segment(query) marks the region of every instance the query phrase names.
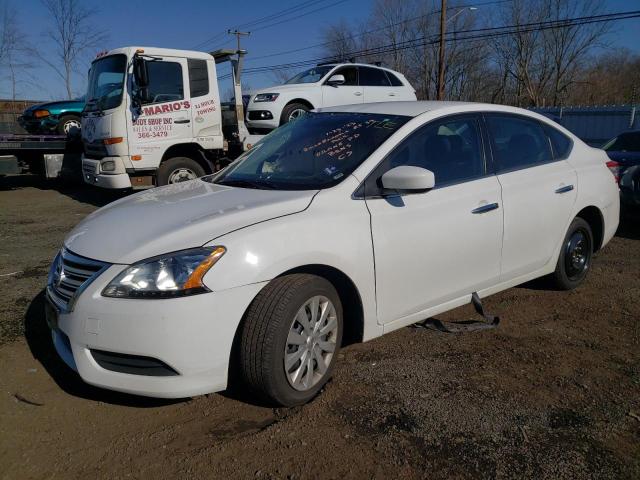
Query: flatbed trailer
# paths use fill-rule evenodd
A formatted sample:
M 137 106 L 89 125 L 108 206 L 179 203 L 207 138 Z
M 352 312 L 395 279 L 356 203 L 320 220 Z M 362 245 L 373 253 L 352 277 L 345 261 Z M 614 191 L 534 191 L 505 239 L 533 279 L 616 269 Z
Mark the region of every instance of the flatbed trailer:
M 81 162 L 82 144 L 80 139 L 70 139 L 65 136 L 59 135 L 6 134 L 0 134 L 0 175 L 27 173 L 41 174 L 49 178 L 57 178 L 63 175 L 79 176 L 81 171 Z

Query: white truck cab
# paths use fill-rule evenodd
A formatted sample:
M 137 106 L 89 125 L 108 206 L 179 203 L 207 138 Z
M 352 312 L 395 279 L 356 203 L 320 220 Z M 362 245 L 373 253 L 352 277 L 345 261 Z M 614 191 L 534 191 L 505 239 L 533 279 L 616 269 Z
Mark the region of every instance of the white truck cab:
M 251 146 L 259 137 L 249 135 L 245 126 L 240 79 L 244 50 L 223 50 L 210 53 L 182 50 L 142 47 L 124 47 L 100 54 L 92 63 L 89 73 L 87 100 L 82 120 L 82 137 L 84 149 L 82 162 L 83 176 L 87 183 L 106 188 L 145 188 L 188 180 L 216 171 L 227 164 L 229 160 Z M 234 106 L 222 105 L 216 72 L 216 63 L 231 61 L 236 102 Z

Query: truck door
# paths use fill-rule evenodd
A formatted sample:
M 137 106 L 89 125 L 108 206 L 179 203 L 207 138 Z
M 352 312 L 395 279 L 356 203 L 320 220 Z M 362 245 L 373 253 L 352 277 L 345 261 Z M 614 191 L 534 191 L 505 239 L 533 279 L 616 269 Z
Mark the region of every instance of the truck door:
M 156 168 L 159 164 L 162 156 L 170 145 L 185 142 L 191 142 L 193 137 L 192 128 L 191 102 L 189 88 L 187 60 L 183 58 L 166 57 L 148 61 L 149 87 L 149 101 L 143 104 L 140 116 L 135 116 L 131 109 L 128 111 L 129 137 L 130 142 L 129 149 L 133 165 L 135 169 Z

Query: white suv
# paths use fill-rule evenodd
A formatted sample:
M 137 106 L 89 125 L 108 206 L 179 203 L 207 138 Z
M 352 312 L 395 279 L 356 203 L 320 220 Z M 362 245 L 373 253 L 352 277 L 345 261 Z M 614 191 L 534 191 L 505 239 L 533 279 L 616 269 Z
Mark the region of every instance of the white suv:
M 305 112 L 316 108 L 343 105 L 394 101 L 411 101 L 416 100 L 415 90 L 402 74 L 392 70 L 371 65 L 347 63 L 348 64 L 322 64 L 300 73 L 281 85 L 260 90 L 253 95 L 248 105 L 246 118 L 248 127 L 254 131 L 271 130 L 299 116 Z

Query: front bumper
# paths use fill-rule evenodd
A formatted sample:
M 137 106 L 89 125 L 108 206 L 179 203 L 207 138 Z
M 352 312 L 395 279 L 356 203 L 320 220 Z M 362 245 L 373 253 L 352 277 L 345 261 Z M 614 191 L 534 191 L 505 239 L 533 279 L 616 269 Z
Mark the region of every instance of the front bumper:
M 58 313 L 57 328 L 53 332 L 55 348 L 60 356 L 86 383 L 113 390 L 140 395 L 164 398 L 182 398 L 224 390 L 227 386 L 230 353 L 237 328 L 247 307 L 264 284 L 249 285 L 216 292 L 180 298 L 156 300 L 120 299 L 101 297 L 101 290 L 123 269 L 124 265 L 113 265 L 88 286 L 76 301 L 72 313 Z M 160 361 L 178 373 L 170 376 L 138 375 L 111 370 L 101 367 L 91 351 L 97 351 L 153 358 Z
M 280 118 L 280 110 L 271 108 L 266 108 L 263 106 L 253 108 L 250 106 L 247 111 L 246 117 L 245 121 L 248 127 L 259 129 L 274 129 L 279 126 Z M 272 118 L 268 119 L 261 119 L 263 112 L 269 112 Z
M 89 184 L 105 188 L 116 189 L 123 189 L 132 187 L 131 181 L 129 175 L 124 172 L 124 165 L 120 157 L 105 157 L 99 160 L 93 159 L 89 159 L 83 156 L 82 159 L 82 168 L 84 181 Z M 112 161 L 116 163 L 115 171 L 107 173 L 102 171 L 101 164 L 108 161 Z
M 18 122 L 21 127 L 29 133 L 37 134 L 38 133 L 48 133 L 54 130 L 57 126 L 57 120 L 55 121 L 50 117 L 44 117 L 40 119 L 33 117 L 18 116 Z

